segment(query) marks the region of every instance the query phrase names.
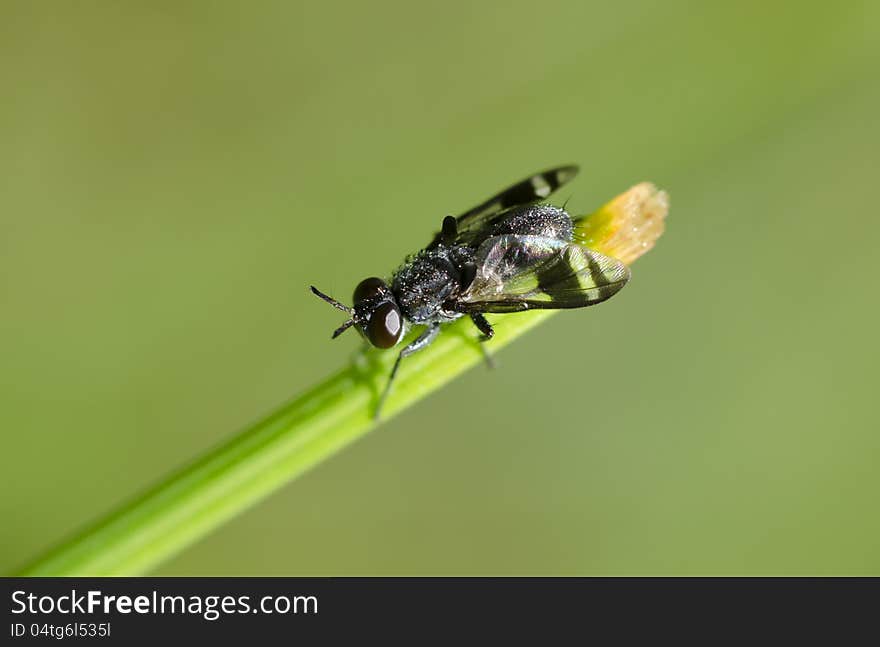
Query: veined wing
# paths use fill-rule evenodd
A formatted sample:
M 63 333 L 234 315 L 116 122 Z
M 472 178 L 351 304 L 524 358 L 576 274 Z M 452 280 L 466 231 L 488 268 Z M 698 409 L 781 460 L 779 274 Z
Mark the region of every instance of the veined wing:
M 459 215 L 456 220 L 457 231 L 456 244 L 473 244 L 480 236 L 502 212 L 511 207 L 545 199 L 560 187 L 575 177 L 579 169 L 576 165 L 566 165 L 542 171 L 510 186 L 478 205 Z M 429 247 L 434 247 L 440 242 L 442 234 L 437 234 Z
M 535 236 L 504 235 L 489 238 L 479 247 L 476 260 L 477 273 L 473 281 L 457 302 L 455 308 L 462 312 L 514 312 L 532 309 L 553 309 L 576 308 L 597 304 L 611 297 L 625 285 L 630 276 L 629 268 L 619 261 L 582 246 L 550 238 Z

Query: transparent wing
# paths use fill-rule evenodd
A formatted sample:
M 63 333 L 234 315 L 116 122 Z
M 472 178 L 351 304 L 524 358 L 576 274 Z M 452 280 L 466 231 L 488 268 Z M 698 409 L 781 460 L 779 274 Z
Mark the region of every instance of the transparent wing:
M 510 186 L 478 205 L 459 215 L 456 220 L 457 230 L 456 244 L 470 244 L 479 239 L 481 232 L 485 231 L 503 211 L 511 207 L 545 199 L 555 191 L 575 177 L 579 169 L 576 165 L 566 165 L 542 171 Z M 433 247 L 439 243 L 441 234 L 436 235 L 430 246 Z
M 551 238 L 535 236 L 504 235 L 489 238 L 479 247 L 476 260 L 477 273 L 469 288 L 460 296 L 455 308 L 462 312 L 514 312 L 532 309 L 558 309 L 583 307 L 599 303 L 611 297 L 625 285 L 630 275 L 628 267 L 618 260 L 601 254 L 585 247 Z

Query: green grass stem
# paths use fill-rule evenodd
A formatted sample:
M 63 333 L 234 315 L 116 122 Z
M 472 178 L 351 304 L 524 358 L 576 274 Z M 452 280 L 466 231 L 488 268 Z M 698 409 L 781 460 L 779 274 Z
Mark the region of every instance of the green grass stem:
M 201 538 L 225 522 L 409 406 L 417 402 L 483 360 L 475 328 L 467 317 L 449 325 L 433 344 L 405 360 L 378 423 L 372 415 L 397 353 L 370 351 L 361 354 L 351 364 L 167 478 L 24 568 L 19 574 L 26 576 L 130 576 L 144 573 Z M 582 222 L 581 238 L 592 246 L 630 262 L 649 249 L 661 232 L 667 206 L 666 196 L 650 185 L 642 183 L 614 200 Z M 495 334 L 488 346 L 494 353 L 555 313 L 547 310 L 492 316 Z

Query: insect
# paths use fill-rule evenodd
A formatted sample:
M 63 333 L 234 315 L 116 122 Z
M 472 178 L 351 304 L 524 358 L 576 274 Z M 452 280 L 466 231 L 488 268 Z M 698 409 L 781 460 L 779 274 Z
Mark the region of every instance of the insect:
M 362 280 L 355 289 L 351 308 L 310 286 L 313 293 L 350 317 L 332 334 L 333 339 L 354 326 L 373 347 L 387 350 L 399 344 L 411 325 L 425 326 L 423 331 L 399 352 L 373 416 L 378 417 L 402 360 L 434 342 L 443 325 L 464 316 L 470 317 L 485 343 L 493 337 L 494 329 L 484 314 L 517 312 L 533 309 L 562 309 L 592 306 L 611 297 L 627 284 L 630 274 L 626 264 L 575 242 L 575 222 L 565 210 L 542 202 L 577 174 L 578 168 L 572 165 L 545 170 L 524 179 L 457 217 L 445 216 L 440 229 L 428 246 L 406 260 L 387 281 L 375 276 Z

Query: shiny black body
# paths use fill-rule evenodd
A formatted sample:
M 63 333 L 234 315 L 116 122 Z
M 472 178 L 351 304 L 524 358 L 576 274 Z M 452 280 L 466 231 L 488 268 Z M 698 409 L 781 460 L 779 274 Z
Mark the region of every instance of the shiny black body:
M 440 245 L 432 249 L 426 249 L 410 259 L 396 271 L 392 280 L 391 289 L 406 321 L 416 324 L 444 323 L 460 316 L 453 308 L 456 299 L 467 287 L 474 276 L 475 268 L 475 248 L 457 245 L 450 246 Z
M 334 338 L 353 325 L 376 348 L 391 348 L 402 340 L 409 325 L 425 326 L 421 334 L 401 350 L 375 412 L 377 416 L 403 358 L 431 344 L 444 324 L 467 314 L 482 334 L 482 342 L 492 338 L 494 331 L 483 313 L 520 311 L 532 308 L 572 308 L 595 304 L 614 294 L 628 280 L 628 271 L 621 264 L 572 243 L 575 223 L 564 209 L 538 202 L 576 175 L 577 167 L 565 166 L 538 173 L 510 187 L 457 217 L 446 216 L 439 231 L 426 248 L 406 260 L 387 282 L 374 276 L 361 282 L 355 290 L 351 308 L 312 288 L 316 295 L 352 316 L 334 332 Z
M 444 323 L 460 317 L 462 313 L 457 304 L 457 298 L 468 288 L 476 273 L 477 248 L 487 239 L 505 234 L 539 236 L 570 242 L 573 234 L 572 218 L 562 209 L 545 204 L 529 204 L 511 207 L 499 213 L 490 226 L 468 238 L 467 244 L 456 244 L 453 239 L 446 243 L 441 235 L 427 248 L 405 262 L 393 276 L 391 289 L 404 317 L 411 323 L 422 324 Z

